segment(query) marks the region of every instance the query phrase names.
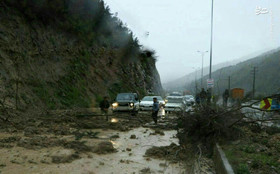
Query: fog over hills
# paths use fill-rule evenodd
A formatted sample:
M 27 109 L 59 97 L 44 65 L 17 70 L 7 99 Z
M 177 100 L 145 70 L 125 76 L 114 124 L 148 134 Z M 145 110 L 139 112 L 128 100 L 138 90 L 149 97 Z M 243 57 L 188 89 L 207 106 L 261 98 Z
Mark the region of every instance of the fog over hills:
M 190 84 L 194 83 L 195 79 L 197 79 L 197 82 L 198 88 L 201 88 L 201 69 L 199 69 L 191 73 L 177 79 L 163 84 L 164 89 L 170 91 L 174 91 L 189 90 L 191 90 L 186 87 L 190 86 Z M 262 56 L 268 55 L 279 50 L 279 47 L 278 49 L 270 50 L 264 50 L 258 51 L 235 60 L 230 61 L 218 64 L 213 66 L 212 68 L 212 72 L 214 75 L 214 72 L 222 68 L 233 66 L 238 64 L 247 60 L 253 59 L 257 57 Z M 206 87 L 206 81 L 209 75 L 209 66 L 203 68 L 204 75 L 203 86 Z M 204 58 L 204 64 L 209 62 L 208 61 L 207 58 Z

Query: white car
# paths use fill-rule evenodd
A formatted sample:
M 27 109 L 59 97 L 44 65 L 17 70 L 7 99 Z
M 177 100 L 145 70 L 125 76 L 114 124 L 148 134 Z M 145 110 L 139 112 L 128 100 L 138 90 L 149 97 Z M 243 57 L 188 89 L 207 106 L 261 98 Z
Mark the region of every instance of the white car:
M 183 100 L 183 96 L 169 96 L 166 98 L 167 102 L 165 105 L 165 111 L 169 112 L 176 111 L 182 111 L 184 107 Z
M 190 95 L 186 95 L 183 97 L 183 101 L 185 105 L 189 105 L 189 104 L 193 105 L 195 102 L 194 96 Z
M 165 105 L 165 101 L 163 100 L 161 96 L 146 96 L 141 100 L 140 105 L 140 110 L 147 111 L 153 110 L 152 109 L 153 105 L 154 101 L 153 103 L 153 98 L 157 98 L 157 99 L 159 103 L 159 104 L 164 105 Z

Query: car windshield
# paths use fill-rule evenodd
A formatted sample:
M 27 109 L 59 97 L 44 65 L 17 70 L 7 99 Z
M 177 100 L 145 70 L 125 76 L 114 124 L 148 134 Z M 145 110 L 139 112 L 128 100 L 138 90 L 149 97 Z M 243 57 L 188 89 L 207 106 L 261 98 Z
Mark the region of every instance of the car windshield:
M 168 103 L 182 103 L 182 98 L 168 98 Z
M 179 93 L 173 93 L 171 94 L 169 95 L 171 96 L 183 96 Z
M 118 94 L 117 99 L 118 100 L 133 100 L 134 96 L 133 94 Z
M 187 100 L 190 99 L 195 98 L 192 96 L 185 96 L 185 97 Z
M 163 100 L 162 97 L 158 96 L 147 96 L 143 98 L 142 101 L 153 101 L 153 98 L 155 97 L 159 100 L 157 101 L 162 100 Z

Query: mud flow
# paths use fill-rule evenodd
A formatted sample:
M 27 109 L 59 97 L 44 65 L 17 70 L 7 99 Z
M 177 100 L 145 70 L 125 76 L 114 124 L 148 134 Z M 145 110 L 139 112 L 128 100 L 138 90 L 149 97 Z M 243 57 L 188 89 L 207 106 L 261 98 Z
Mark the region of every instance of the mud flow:
M 111 117 L 108 122 L 104 117 L 85 117 L 72 119 L 60 118 L 36 120 L 32 123 L 30 119 L 26 127 L 20 131 L 13 128 L 5 128 L 1 130 L 0 137 L 0 152 L 1 156 L 0 161 L 0 173 L 12 174 L 19 173 L 80 173 L 91 174 L 150 173 L 161 173 L 180 174 L 185 172 L 185 166 L 180 160 L 176 160 L 175 156 L 166 158 L 167 153 L 166 149 L 176 149 L 174 153 L 178 150 L 179 144 L 178 140 L 176 136 L 177 132 L 173 129 L 173 125 L 169 123 L 168 118 L 161 119 L 158 125 L 153 124 L 149 114 L 143 114 L 136 117 L 125 116 Z

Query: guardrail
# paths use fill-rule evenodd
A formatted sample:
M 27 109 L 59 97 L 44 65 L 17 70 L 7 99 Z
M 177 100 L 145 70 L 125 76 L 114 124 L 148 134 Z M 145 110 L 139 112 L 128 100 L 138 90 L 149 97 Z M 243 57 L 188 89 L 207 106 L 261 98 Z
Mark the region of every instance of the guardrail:
M 216 146 L 214 148 L 214 161 L 217 174 L 234 174 L 234 172 L 225 154 L 219 145 L 220 144 L 216 144 Z

